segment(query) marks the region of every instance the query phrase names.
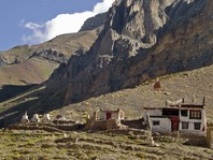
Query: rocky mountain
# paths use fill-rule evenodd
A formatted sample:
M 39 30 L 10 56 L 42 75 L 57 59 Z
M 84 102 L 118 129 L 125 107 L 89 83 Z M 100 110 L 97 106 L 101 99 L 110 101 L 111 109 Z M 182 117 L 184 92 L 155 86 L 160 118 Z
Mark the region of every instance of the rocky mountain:
M 89 49 L 92 44 L 97 37 L 97 35 L 95 31 L 91 29 L 90 31 L 68 34 L 61 35 L 47 42 L 37 45 L 31 46 L 29 45 L 17 46 L 7 51 L 1 52 L 0 53 L 0 67 L 3 67 L 7 65 L 11 65 L 20 63 L 31 58 L 43 58 L 49 60 L 55 61 L 61 63 L 61 62 L 65 62 L 69 59 L 72 54 L 76 54 L 79 50 L 80 49 L 85 51 Z M 90 41 L 88 37 L 92 38 L 91 39 Z
M 82 54 L 86 52 L 94 42 L 97 37 L 97 33 L 96 30 L 87 31 L 71 34 L 67 34 L 59 36 L 49 41 L 42 44 L 31 46 L 27 45 L 21 46 L 17 46 L 7 51 L 0 53 L 0 102 L 26 90 L 34 86 L 34 84 L 39 84 L 47 80 L 54 70 L 62 63 L 67 63 L 68 59 L 73 55 L 78 54 Z
M 89 18 L 85 21 L 83 25 L 79 31 L 81 32 L 82 31 L 92 30 L 96 28 L 97 28 L 97 30 L 99 33 L 101 29 L 102 29 L 107 18 L 107 12 L 103 13 L 101 13 L 93 17 Z
M 163 1 L 147 0 L 142 1 L 136 0 L 125 0 L 121 1 L 117 0 L 113 5 L 108 14 L 107 20 L 103 29 L 98 38 L 86 55 L 72 57 L 66 65 L 62 65 L 52 74 L 50 80 L 46 83 L 48 90 L 58 90 L 60 87 L 60 100 L 64 104 L 76 102 L 98 95 L 135 86 L 146 80 L 162 75 L 198 68 L 212 63 L 211 39 L 211 12 L 212 2 L 205 0 L 201 1 L 195 0 L 190 1 L 182 0 L 161 0 Z
M 146 81 L 162 75 L 165 75 L 182 71 L 191 70 L 212 64 L 212 15 L 213 2 L 210 0 L 145 0 L 116 0 L 112 7 L 107 14 L 107 18 L 104 26 L 95 42 L 86 54 L 82 53 L 71 57 L 68 62 L 60 65 L 53 73 L 49 79 L 35 90 L 26 95 L 22 95 L 18 100 L 23 102 L 12 109 L 22 108 L 21 112 L 25 110 L 29 110 L 29 112 L 44 112 L 58 108 L 68 104 L 82 101 L 91 97 L 95 97 L 104 94 L 109 93 L 127 88 L 135 87 Z M 25 100 L 32 96 L 34 99 Z M 7 110 L 3 115 L 12 110 Z

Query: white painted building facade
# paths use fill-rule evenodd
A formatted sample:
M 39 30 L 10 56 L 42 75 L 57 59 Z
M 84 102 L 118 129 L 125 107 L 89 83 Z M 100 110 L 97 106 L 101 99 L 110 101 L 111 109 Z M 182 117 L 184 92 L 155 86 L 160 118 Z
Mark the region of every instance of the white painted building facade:
M 179 131 L 183 133 L 191 133 L 195 134 L 204 135 L 206 134 L 207 126 L 206 117 L 206 113 L 204 108 L 204 104 L 202 105 L 186 104 L 182 103 L 177 106 L 169 106 L 161 108 L 144 108 L 144 115 L 143 113 L 144 120 L 147 124 L 149 122 L 151 126 L 153 132 L 166 133 L 174 131 Z
M 109 119 L 115 119 L 119 121 L 125 118 L 125 114 L 124 111 L 120 110 L 122 109 L 119 109 L 115 110 L 100 110 L 99 116 L 99 120 L 101 120 L 105 121 Z
M 180 110 L 180 118 L 179 129 L 181 132 L 190 133 L 194 133 L 202 135 L 206 133 L 207 128 L 206 113 L 204 108 L 187 108 L 189 109 L 184 109 Z
M 171 120 L 169 118 L 161 117 L 152 117 L 151 120 L 152 126 L 152 130 L 153 132 L 166 133 L 171 132 L 171 126 L 170 128 L 171 124 Z

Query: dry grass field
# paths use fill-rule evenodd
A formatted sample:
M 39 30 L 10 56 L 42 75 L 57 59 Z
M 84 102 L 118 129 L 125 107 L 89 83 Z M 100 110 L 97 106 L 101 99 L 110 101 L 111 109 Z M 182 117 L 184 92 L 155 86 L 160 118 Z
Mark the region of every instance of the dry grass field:
M 87 51 L 93 43 L 97 37 L 96 30 L 91 30 L 93 31 L 88 31 L 70 34 L 66 34 L 58 36 L 55 38 L 39 45 L 29 46 L 28 45 L 22 46 L 17 46 L 9 50 L 0 53 L 0 57 L 10 64 L 2 67 L 0 67 L 0 87 L 7 85 L 15 85 L 38 84 L 47 80 L 54 70 L 59 66 L 59 62 L 57 62 L 36 56 L 33 58 L 29 58 L 35 53 L 43 52 L 49 50 L 55 51 L 59 53 L 68 59 L 74 54 L 81 48 Z
M 126 112 L 127 118 L 138 118 L 143 115 L 143 107 L 161 107 L 165 106 L 165 100 L 177 100 L 184 97 L 186 103 L 194 103 L 198 104 L 202 103 L 204 96 L 206 100 L 206 105 L 205 107 L 207 111 L 208 121 L 211 122 L 213 121 L 213 96 L 213 65 L 190 71 L 182 72 L 165 76 L 159 77 L 161 85 L 162 86 L 160 91 L 154 91 L 153 86 L 155 79 L 145 82 L 142 84 L 133 88 L 126 89 L 112 93 L 102 95 L 88 99 L 79 103 L 72 104 L 50 111 L 54 114 L 61 113 L 69 117 L 75 118 L 82 114 L 82 112 L 87 111 L 90 115 L 94 111 L 98 109 L 115 109 L 120 108 Z M 39 98 L 37 93 L 42 91 L 46 87 L 41 87 L 30 91 L 4 102 L 0 103 L 0 110 L 1 112 L 10 108 L 24 104 L 30 103 L 31 105 L 32 100 L 40 98 L 40 99 L 44 98 L 50 100 L 46 94 Z M 46 107 L 41 105 L 38 107 Z M 53 109 L 55 104 L 52 104 Z M 30 108 L 31 106 L 25 106 Z
M 5 85 L 21 85 L 34 84 L 38 84 L 43 82 L 48 79 L 50 74 L 52 73 L 54 69 L 55 69 L 60 65 L 57 63 L 52 61 L 44 60 L 37 58 L 32 58 L 28 60 L 21 63 L 8 66 L 4 67 L 0 69 L 0 87 L 4 86 Z
M 90 30 L 92 31 L 87 31 L 76 33 L 60 35 L 53 39 L 44 43 L 37 45 L 29 46 L 31 45 L 17 46 L 7 51 L 1 52 L 0 50 L 0 102 L 1 102 L 19 94 L 24 91 L 28 88 L 33 87 L 29 85 L 39 84 L 47 80 L 52 73 L 62 62 L 66 61 L 74 54 L 80 50 L 84 50 L 84 51 L 88 50 L 93 43 L 97 37 L 97 34 L 95 30 Z
M 0 130 L 0 159 L 12 160 L 15 159 L 19 160 L 32 159 L 32 160 L 43 159 L 47 160 L 52 159 L 65 160 L 76 159 L 117 160 L 132 159 L 139 160 L 143 159 L 166 160 L 178 159 L 183 160 L 208 160 L 213 159 L 213 150 L 207 148 L 183 145 L 183 141 L 184 140 L 167 136 L 155 140 L 161 146 L 157 147 L 152 147 L 147 144 L 147 137 L 142 134 L 140 135 L 135 135 L 131 133 L 127 134 L 117 134 L 110 132 L 91 133 L 83 132 L 47 132 L 40 130 L 35 131 L 25 130 Z M 137 118 L 141 116 L 143 112 L 143 107 L 153 107 L 164 106 L 166 100 L 176 100 L 184 97 L 187 103 L 202 103 L 203 97 L 206 97 L 206 108 L 209 123 L 212 123 L 213 117 L 213 97 L 213 65 L 192 71 L 183 72 L 165 76 L 159 77 L 162 87 L 160 91 L 154 91 L 153 86 L 155 80 L 151 80 L 140 85 L 134 88 L 124 90 L 92 98 L 79 103 L 73 104 L 54 110 L 50 111 L 50 114 L 55 115 L 59 113 L 75 120 L 80 120 L 85 112 L 86 111 L 91 114 L 95 110 L 100 108 L 105 109 L 115 109 L 120 108 L 126 112 L 127 118 Z M 42 88 L 36 90 L 32 90 L 0 104 L 0 108 L 2 111 L 15 105 L 18 105 L 26 101 L 30 101 L 34 98 L 32 94 L 42 90 Z
M 209 121 L 213 120 L 213 65 L 196 70 L 177 73 L 160 77 L 159 78 L 162 87 L 160 91 L 156 91 L 153 89 L 153 85 L 156 79 L 151 80 L 144 83 L 134 88 L 126 89 L 97 97 L 92 98 L 76 104 L 71 104 L 62 108 L 57 111 L 64 112 L 64 114 L 68 111 L 75 111 L 79 112 L 83 111 L 87 111 L 90 113 L 100 108 L 103 109 L 115 109 L 119 108 L 123 109 L 126 113 L 128 118 L 137 118 L 142 116 L 144 106 L 145 107 L 164 107 L 166 100 L 170 100 L 174 101 L 179 99 L 184 98 L 186 103 L 202 104 L 204 96 L 206 100 L 206 106 L 207 114 Z
M 205 148 L 198 147 L 188 146 L 183 145 L 181 139 L 177 139 L 170 137 L 163 137 L 155 141 L 161 146 L 157 147 L 152 147 L 148 145 L 146 135 L 142 133 L 138 135 L 136 135 L 130 131 L 128 134 L 116 134 L 112 132 L 95 133 L 77 132 L 68 132 L 64 133 L 54 132 L 48 132 L 39 130 L 35 131 L 23 130 L 2 130 L 0 133 L 1 138 L 0 141 L 0 159 L 11 160 L 48 160 L 52 159 L 59 160 L 119 160 L 127 160 L 131 159 L 138 160 L 144 159 L 151 160 L 198 160 L 206 160 L 213 159 L 213 150 Z

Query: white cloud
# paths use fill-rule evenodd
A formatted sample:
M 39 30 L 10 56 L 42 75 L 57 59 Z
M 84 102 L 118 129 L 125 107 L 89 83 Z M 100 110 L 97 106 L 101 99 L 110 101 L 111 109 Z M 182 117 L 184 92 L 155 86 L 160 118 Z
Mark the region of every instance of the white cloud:
M 100 13 L 106 12 L 111 6 L 114 1 L 115 0 L 104 0 L 101 2 L 97 3 L 94 7 L 92 11 L 87 11 L 79 13 L 67 14 L 60 14 L 58 15 L 54 18 L 42 24 L 40 24 L 32 22 L 25 22 L 23 27 L 32 31 L 32 33 L 28 35 L 23 35 L 22 40 L 26 43 L 40 43 L 51 39 L 58 35 L 66 33 L 69 33 L 78 32 L 85 20 Z
M 103 0 L 103 2 L 101 2 L 97 3 L 94 7 L 93 12 L 97 14 L 100 13 L 106 12 L 111 6 L 112 4 L 115 0 Z
M 29 23 L 25 23 L 24 26 L 26 28 L 31 30 L 32 31 L 32 35 L 24 35 L 23 34 L 22 39 L 26 44 L 27 42 L 34 43 L 42 42 L 48 39 L 47 36 L 46 26 L 42 24 L 38 24 L 31 22 L 27 22 Z

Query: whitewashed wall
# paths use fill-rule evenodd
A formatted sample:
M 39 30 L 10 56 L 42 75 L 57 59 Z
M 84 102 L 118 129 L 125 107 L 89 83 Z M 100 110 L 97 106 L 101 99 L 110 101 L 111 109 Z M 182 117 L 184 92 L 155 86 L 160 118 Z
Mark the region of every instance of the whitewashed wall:
M 201 112 L 201 117 L 202 115 L 201 119 L 190 119 L 189 110 L 188 113 L 187 117 L 183 116 L 182 117 L 180 113 L 180 117 L 179 130 L 180 131 L 184 133 L 191 133 L 195 134 L 204 135 L 206 134 L 206 131 L 202 131 L 202 130 L 204 126 L 207 127 L 206 117 L 206 113 L 204 109 Z M 200 130 L 195 130 L 194 127 L 194 123 L 197 123 L 195 122 L 201 123 L 201 125 Z M 188 125 L 188 129 L 182 129 L 182 122 L 186 122 L 190 123 Z
M 153 117 L 150 117 L 152 125 L 152 131 L 154 132 L 167 133 L 171 132 L 171 120 L 168 118 Z M 153 121 L 159 121 L 160 123 L 160 124 L 156 126 L 157 125 L 153 125 Z
M 108 113 L 106 112 L 100 112 L 100 120 L 107 120 L 106 114 Z M 120 117 L 118 117 L 118 113 L 116 112 L 112 112 L 112 118 L 115 119 L 120 120 Z
M 203 108 L 201 111 L 201 119 L 190 119 L 189 110 L 187 116 L 183 116 L 181 115 L 181 111 L 179 111 L 179 116 L 180 120 L 179 127 L 179 131 L 186 133 L 190 133 L 202 135 L 206 135 L 206 130 L 204 131 L 201 130 L 205 127 L 207 127 L 206 114 L 205 110 Z M 153 122 L 154 120 L 159 121 L 160 121 L 160 125 L 158 126 L 154 126 L 152 125 L 154 133 L 155 132 L 171 132 L 171 121 L 169 118 L 155 117 L 150 117 L 151 121 Z M 158 108 L 154 109 L 144 110 L 143 116 L 145 121 L 147 121 L 147 115 L 152 116 L 162 116 L 162 109 L 156 109 Z M 201 125 L 200 130 L 195 130 L 194 127 L 194 123 L 198 123 L 196 122 L 201 123 Z M 188 129 L 182 129 L 182 122 L 188 122 Z
M 144 110 L 143 117 L 146 122 L 147 120 L 147 115 L 152 116 L 162 116 L 162 109 L 151 109 L 149 110 Z

